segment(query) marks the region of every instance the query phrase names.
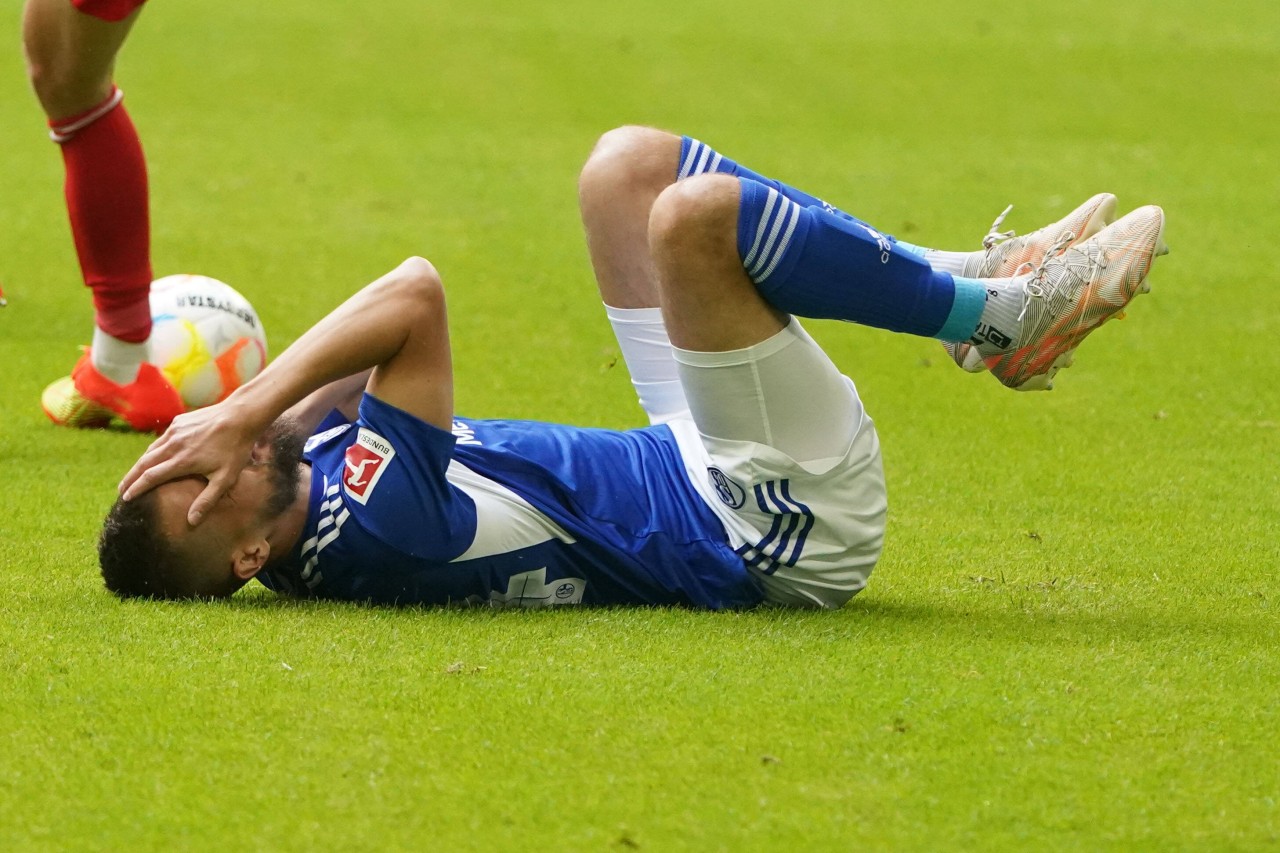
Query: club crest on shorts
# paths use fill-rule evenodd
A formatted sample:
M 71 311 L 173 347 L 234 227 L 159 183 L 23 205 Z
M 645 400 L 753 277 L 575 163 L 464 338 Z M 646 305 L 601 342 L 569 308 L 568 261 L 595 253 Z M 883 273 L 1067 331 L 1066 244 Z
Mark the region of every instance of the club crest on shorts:
M 344 490 L 348 496 L 360 503 L 365 504 L 384 472 L 388 464 L 395 457 L 395 451 L 388 440 L 366 428 L 361 427 L 356 440 L 347 450 L 345 456 L 345 464 L 342 480 Z
M 708 467 L 708 479 L 711 487 L 721 501 L 732 509 L 741 508 L 745 503 L 746 495 L 745 490 L 722 471 L 715 467 Z

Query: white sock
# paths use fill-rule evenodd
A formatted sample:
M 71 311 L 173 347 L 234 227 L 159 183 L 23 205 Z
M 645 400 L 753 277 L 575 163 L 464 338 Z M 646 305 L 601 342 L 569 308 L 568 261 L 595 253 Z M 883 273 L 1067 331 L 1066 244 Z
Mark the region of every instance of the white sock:
M 99 328 L 95 327 L 91 350 L 91 363 L 104 377 L 119 385 L 127 385 L 135 380 L 140 366 L 146 359 L 148 350 L 147 343 L 133 343 L 121 340 L 110 335 Z
M 1003 352 L 1011 348 L 1020 335 L 1022 323 L 1020 317 L 1023 311 L 1026 297 L 1026 289 L 1030 276 L 1026 275 L 1014 278 L 981 280 L 987 289 L 987 297 L 978 326 L 970 342 L 976 346 L 980 355 L 987 357 Z
M 933 249 L 927 249 L 922 256 L 931 266 L 935 270 L 965 277 L 973 277 L 973 273 L 978 267 L 985 252 L 958 252 Z

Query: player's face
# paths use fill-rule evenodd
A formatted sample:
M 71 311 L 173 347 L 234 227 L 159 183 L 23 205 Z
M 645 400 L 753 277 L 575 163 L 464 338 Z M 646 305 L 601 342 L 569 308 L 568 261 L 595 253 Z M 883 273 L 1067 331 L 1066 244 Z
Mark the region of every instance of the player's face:
M 156 490 L 157 514 L 160 531 L 175 549 L 187 557 L 186 563 L 199 578 L 199 587 L 212 595 L 230 594 L 245 582 L 235 574 L 233 567 L 238 549 L 261 540 L 264 530 L 292 505 L 297 496 L 300 479 L 301 437 L 285 430 L 275 429 L 259 442 L 250 463 L 241 473 L 232 489 L 220 499 L 198 527 L 191 527 L 186 520 L 190 505 L 206 485 L 206 479 L 197 477 L 186 478 L 161 485 Z
M 235 576 L 233 560 L 237 544 L 248 532 L 250 522 L 259 515 L 263 496 L 254 494 L 266 478 L 242 476 L 231 491 L 223 497 L 197 528 L 190 527 L 186 517 L 189 506 L 206 485 L 204 478 L 187 478 L 160 485 L 156 490 L 156 513 L 161 533 L 175 550 L 185 556 L 183 566 L 194 575 L 195 587 L 205 595 L 216 597 L 233 593 L 244 582 Z

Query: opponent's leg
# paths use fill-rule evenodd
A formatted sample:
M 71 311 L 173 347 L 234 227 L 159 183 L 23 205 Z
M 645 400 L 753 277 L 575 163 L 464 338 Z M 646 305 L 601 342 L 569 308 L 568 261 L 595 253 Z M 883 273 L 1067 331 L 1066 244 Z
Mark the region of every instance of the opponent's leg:
M 137 430 L 161 430 L 183 409 L 177 394 L 158 371 L 144 363 L 151 324 L 148 296 L 151 279 L 147 176 L 140 141 L 111 78 L 115 57 L 140 11 L 135 8 L 119 20 L 104 20 L 79 11 L 67 0 L 28 0 L 24 9 L 23 38 L 32 85 L 49 119 L 51 138 L 60 145 L 66 172 L 65 194 L 75 245 L 86 285 L 94 291 L 95 331 L 89 357 L 78 364 L 71 378 L 54 383 L 41 398 L 47 414 L 57 423 L 73 426 L 102 426 L 117 416 Z M 134 3 L 113 4 L 122 12 Z

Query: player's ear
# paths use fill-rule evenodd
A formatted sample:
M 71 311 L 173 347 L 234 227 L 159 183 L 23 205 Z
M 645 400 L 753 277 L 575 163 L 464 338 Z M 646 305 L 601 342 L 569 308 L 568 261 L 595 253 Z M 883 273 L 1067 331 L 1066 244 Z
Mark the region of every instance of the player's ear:
M 241 544 L 232 555 L 232 571 L 237 578 L 246 581 L 252 578 L 262 569 L 270 555 L 270 544 L 264 537 Z

